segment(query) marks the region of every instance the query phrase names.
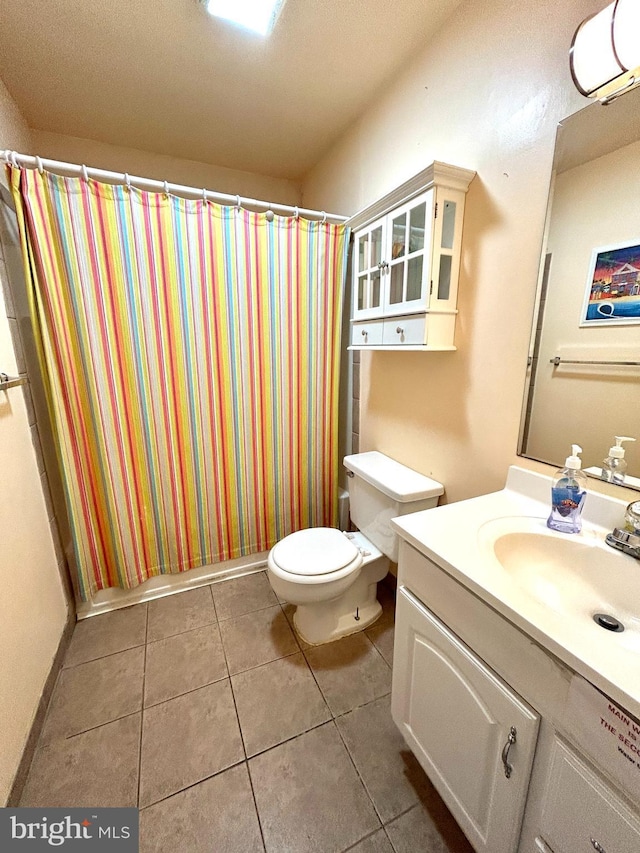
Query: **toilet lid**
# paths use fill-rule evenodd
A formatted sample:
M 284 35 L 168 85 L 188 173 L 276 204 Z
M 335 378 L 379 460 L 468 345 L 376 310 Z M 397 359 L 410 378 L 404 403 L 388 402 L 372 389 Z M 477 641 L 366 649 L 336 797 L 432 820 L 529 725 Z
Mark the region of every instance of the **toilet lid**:
M 288 535 L 275 546 L 272 553 L 275 561 L 282 570 L 291 574 L 308 576 L 327 574 L 340 570 L 355 560 L 360 551 L 345 534 L 335 528 L 310 528 Z

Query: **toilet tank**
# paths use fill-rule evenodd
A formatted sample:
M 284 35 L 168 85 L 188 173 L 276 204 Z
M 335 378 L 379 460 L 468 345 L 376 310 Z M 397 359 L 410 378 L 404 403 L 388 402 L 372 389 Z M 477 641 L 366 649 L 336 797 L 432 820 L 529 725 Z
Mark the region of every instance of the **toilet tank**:
M 395 517 L 435 507 L 439 497 L 444 491 L 443 485 L 376 451 L 344 456 L 343 463 L 348 473 L 349 502 L 351 519 L 358 529 L 394 563 L 398 561 L 398 539 L 391 527 L 390 520 Z

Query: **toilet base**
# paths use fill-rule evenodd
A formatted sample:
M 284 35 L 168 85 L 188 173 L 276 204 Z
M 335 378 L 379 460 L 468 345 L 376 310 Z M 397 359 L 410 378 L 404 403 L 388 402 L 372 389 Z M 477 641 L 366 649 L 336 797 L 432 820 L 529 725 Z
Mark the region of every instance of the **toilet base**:
M 361 631 L 373 624 L 382 613 L 382 608 L 377 599 L 377 583 L 379 577 L 372 581 L 371 573 L 363 571 L 346 593 L 333 601 L 317 602 L 310 605 L 299 605 L 292 616 L 295 629 L 303 641 L 310 645 L 320 645 Z M 384 574 L 389 563 L 383 558 L 386 564 Z

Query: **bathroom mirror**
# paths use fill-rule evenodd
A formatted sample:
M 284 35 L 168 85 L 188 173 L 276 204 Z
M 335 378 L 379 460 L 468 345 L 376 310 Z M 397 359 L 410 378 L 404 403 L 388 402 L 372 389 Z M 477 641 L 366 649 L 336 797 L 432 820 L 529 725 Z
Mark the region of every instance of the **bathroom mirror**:
M 520 439 L 520 455 L 561 466 L 575 442 L 583 448 L 583 467 L 596 477 L 616 436 L 632 436 L 638 440 L 626 444 L 627 478 L 624 484 L 640 489 L 640 453 L 640 88 L 605 106 L 595 102 L 562 122 L 558 129 L 536 307 L 531 340 Z

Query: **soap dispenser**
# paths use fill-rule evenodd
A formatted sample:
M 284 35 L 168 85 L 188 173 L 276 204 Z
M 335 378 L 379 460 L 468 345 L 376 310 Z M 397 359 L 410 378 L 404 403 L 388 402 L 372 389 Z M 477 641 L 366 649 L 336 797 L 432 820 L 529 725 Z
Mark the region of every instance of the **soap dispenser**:
M 625 450 L 622 446 L 622 442 L 629 441 L 635 441 L 634 438 L 626 436 L 615 436 L 616 444 L 610 448 L 608 457 L 603 461 L 601 477 L 604 481 L 620 485 L 624 483 L 625 474 L 627 467 L 627 463 L 625 459 Z
M 547 521 L 547 526 L 554 530 L 567 533 L 576 533 L 581 530 L 582 522 L 581 515 L 586 496 L 587 476 L 581 469 L 581 460 L 579 456 L 583 449 L 577 445 L 572 445 L 572 454 L 566 459 L 564 468 L 558 470 L 552 481 L 552 506 L 551 513 Z

